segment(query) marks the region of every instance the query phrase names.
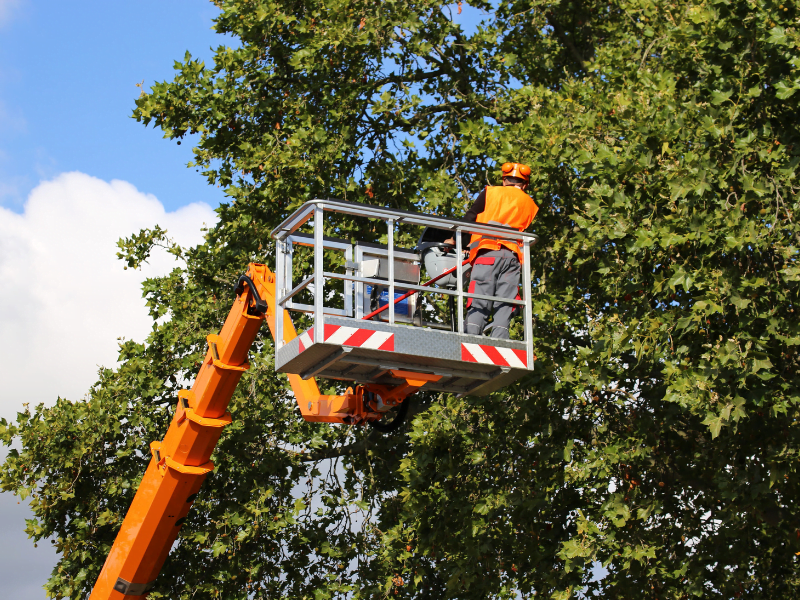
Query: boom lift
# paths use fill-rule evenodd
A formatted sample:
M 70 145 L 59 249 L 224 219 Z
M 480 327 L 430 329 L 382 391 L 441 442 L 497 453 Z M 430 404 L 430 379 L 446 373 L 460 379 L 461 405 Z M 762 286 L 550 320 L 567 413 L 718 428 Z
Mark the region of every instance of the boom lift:
M 207 336 L 208 349 L 192 389 L 179 391 L 176 411 L 163 441 L 150 443 L 152 457 L 89 600 L 141 599 L 153 586 L 206 475 L 215 468 L 210 458 L 224 427 L 232 421 L 227 407 L 241 376 L 248 369 L 247 354 L 265 319 L 276 344 L 276 370 L 286 373 L 303 418 L 315 422 L 380 425 L 380 421 L 393 407 L 407 406 L 406 399 L 421 388 L 464 394 L 482 395 L 507 385 L 532 369 L 530 248 L 537 236 L 500 227 L 332 200 L 308 201 L 275 230 L 277 267 L 274 273 L 264 264 L 251 263 L 237 284 L 235 301 L 220 333 Z M 501 340 L 463 334 L 463 300 L 478 297 L 463 290 L 462 234 L 475 232 L 518 241 L 524 252 L 522 300 L 487 298 L 520 305 L 524 320 L 524 341 Z M 456 239 L 452 268 L 419 285 L 420 254 L 394 247 L 394 228 L 401 223 L 451 231 Z M 388 225 L 386 246 L 351 242 L 323 236 L 324 211 L 383 221 Z M 458 315 L 449 325 L 426 320 L 408 299 L 427 291 L 454 297 Z M 313 274 L 292 288 L 294 245 L 309 246 L 313 251 Z M 343 308 L 325 307 L 325 280 L 344 280 Z M 321 395 L 315 376 L 357 383 L 342 395 Z M 344 252 L 344 272 L 325 271 L 324 250 Z M 289 311 L 305 312 L 313 316 L 313 326 L 298 337 Z M 455 272 L 455 289 L 428 287 Z M 299 304 L 297 299 L 303 290 L 313 291 L 313 305 Z M 313 218 L 312 234 L 297 231 Z

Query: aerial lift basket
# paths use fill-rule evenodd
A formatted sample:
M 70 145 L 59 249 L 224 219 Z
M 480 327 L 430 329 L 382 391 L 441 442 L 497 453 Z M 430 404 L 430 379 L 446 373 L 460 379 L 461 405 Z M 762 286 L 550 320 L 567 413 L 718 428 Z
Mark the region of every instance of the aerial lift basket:
M 316 377 L 343 381 L 394 386 L 402 383 L 392 372 L 408 371 L 439 376 L 426 389 L 459 394 L 483 395 L 510 384 L 533 369 L 530 248 L 537 240 L 536 235 L 507 228 L 336 200 L 310 200 L 271 232 L 276 243 L 276 370 L 299 375 L 304 379 Z M 455 246 L 453 256 L 463 257 L 465 236 L 474 233 L 516 241 L 523 251 L 521 299 L 511 299 L 471 294 L 464 289 L 464 274 L 468 266 L 455 259 L 454 278 L 446 277 L 445 285 L 435 288 L 420 283 L 421 249 L 396 248 L 394 241 L 400 225 L 451 231 Z M 463 333 L 465 303 L 472 297 L 519 305 L 523 323 L 523 340 L 504 340 Z M 324 236 L 326 218 L 332 214 L 382 221 L 388 238 L 385 246 Z M 454 297 L 455 316 L 452 325 L 425 321 L 416 309 L 421 303 L 419 296 L 433 293 Z M 281 329 L 285 311 L 308 313 L 312 325 L 297 337 L 284 343 Z M 296 285 L 292 279 L 296 246 L 310 247 L 313 257 L 311 273 Z M 326 281 L 344 281 L 338 308 L 326 305 L 332 294 L 326 292 Z M 375 289 L 384 300 L 383 312 L 365 320 L 375 307 Z M 300 303 L 297 298 L 305 289 L 313 299 L 311 303 Z M 330 261 L 330 253 L 342 253 L 341 260 Z M 386 301 L 401 298 L 401 302 Z

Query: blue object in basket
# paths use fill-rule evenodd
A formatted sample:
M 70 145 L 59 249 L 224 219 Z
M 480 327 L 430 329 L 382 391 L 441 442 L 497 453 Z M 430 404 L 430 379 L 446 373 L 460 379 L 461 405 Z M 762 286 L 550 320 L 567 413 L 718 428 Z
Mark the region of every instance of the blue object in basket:
M 409 315 L 409 298 L 406 298 L 395 304 L 395 314 L 408 317 L 413 315 Z M 378 309 L 388 304 L 389 300 L 389 289 L 384 288 L 379 295 L 378 302 Z M 371 297 L 372 291 L 372 286 L 366 285 L 366 291 L 367 297 Z M 401 297 L 406 291 L 399 292 L 395 291 L 395 299 Z M 380 318 L 388 318 L 388 310 L 379 315 Z

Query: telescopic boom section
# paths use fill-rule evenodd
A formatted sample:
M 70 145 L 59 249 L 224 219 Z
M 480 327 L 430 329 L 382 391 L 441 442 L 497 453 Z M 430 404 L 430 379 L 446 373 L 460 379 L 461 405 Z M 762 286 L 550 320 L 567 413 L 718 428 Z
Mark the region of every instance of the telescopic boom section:
M 162 567 L 205 477 L 215 468 L 210 458 L 224 427 L 232 421 L 227 407 L 243 372 L 248 370 L 247 355 L 265 317 L 274 336 L 275 329 L 275 277 L 265 265 L 250 263 L 246 276 L 240 279 L 236 299 L 220 333 L 207 338 L 209 347 L 192 389 L 179 391 L 177 408 L 164 439 L 150 444 L 152 457 L 89 600 L 139 599 L 146 597 Z M 373 403 L 364 402 L 364 388 L 349 389 L 344 396 L 321 395 L 315 379 L 304 380 L 298 375 L 289 374 L 289 380 L 303 417 L 309 421 L 340 423 L 358 423 L 381 418 Z M 436 377 L 402 372 L 407 383 L 394 389 L 375 389 L 390 404 L 397 404 Z M 288 312 L 284 312 L 284 341 L 289 342 L 297 336 Z
M 254 304 L 253 289 L 238 295 L 219 335 L 208 335 L 209 347 L 192 389 L 179 391 L 177 409 L 163 441 L 151 443 L 152 457 L 91 595 L 90 600 L 140 598 L 147 595 L 163 565 L 171 547 L 205 477 L 215 466 L 209 461 L 224 426 L 232 421 L 227 407 L 242 374 L 249 366 L 246 361 L 248 351 L 258 332 L 264 315 L 250 307 Z

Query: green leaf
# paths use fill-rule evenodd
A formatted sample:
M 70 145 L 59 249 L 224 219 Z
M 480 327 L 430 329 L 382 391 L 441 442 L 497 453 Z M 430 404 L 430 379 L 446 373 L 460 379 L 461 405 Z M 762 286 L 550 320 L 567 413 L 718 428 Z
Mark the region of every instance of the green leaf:
M 711 18 L 711 13 L 705 10 L 699 6 L 690 6 L 687 11 L 690 20 L 696 24 L 701 24 L 707 21 Z
M 798 87 L 793 84 L 788 84 L 784 81 L 780 81 L 775 84 L 775 88 L 777 92 L 776 95 L 779 99 L 786 99 L 790 97 L 797 91 Z
M 718 437 L 723 423 L 723 418 L 710 412 L 703 421 L 702 423 L 707 426 L 711 434 L 713 439 Z
M 572 458 L 572 450 L 574 446 L 574 440 L 568 440 L 563 452 L 564 461 L 571 462 Z
M 762 369 L 772 369 L 773 365 L 769 358 L 765 357 L 763 358 L 754 358 L 752 362 L 752 372 L 756 373 Z
M 752 302 L 748 299 L 742 298 L 737 295 L 732 295 L 730 298 L 730 302 L 735 306 L 740 309 L 744 309 Z
M 763 90 L 762 86 L 758 85 L 748 89 L 748 95 L 751 97 L 757 97 L 761 96 Z
M 711 100 L 712 104 L 718 105 L 730 99 L 733 93 L 733 90 L 724 91 L 714 90 L 711 95 Z
M 774 26 L 770 31 L 770 36 L 767 40 L 767 43 L 781 45 L 786 45 L 787 41 L 787 37 L 786 32 L 784 28 L 779 26 Z

